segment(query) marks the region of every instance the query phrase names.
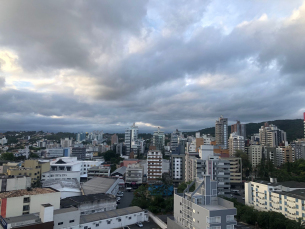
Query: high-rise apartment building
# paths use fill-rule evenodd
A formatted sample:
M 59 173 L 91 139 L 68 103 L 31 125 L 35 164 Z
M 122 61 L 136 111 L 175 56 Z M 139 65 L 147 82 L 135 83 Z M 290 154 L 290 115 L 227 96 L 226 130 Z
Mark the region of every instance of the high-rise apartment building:
M 170 162 L 170 176 L 172 179 L 174 185 L 178 185 L 179 183 L 184 181 L 185 177 L 185 155 L 184 151 L 181 152 L 180 148 L 178 147 L 176 151 L 172 151 Z
M 72 143 L 73 139 L 71 138 L 72 139 L 68 138 L 63 138 L 65 139 L 60 139 L 60 143 L 62 148 L 71 147 L 72 145 Z
M 147 182 L 149 183 L 153 183 L 157 181 L 162 178 L 162 162 L 163 156 L 161 151 L 157 150 L 149 150 L 147 154 Z
M 185 228 L 189 229 L 218 228 L 234 229 L 234 227 L 237 223 L 234 217 L 237 213 L 237 211 L 232 202 L 228 201 L 217 196 L 217 182 L 212 180 L 209 175 L 205 175 L 202 179 L 197 178 L 192 184 L 196 183 L 195 184 L 195 188 L 196 188 L 194 192 L 189 192 L 189 187 L 182 193 L 174 193 L 174 220 L 168 220 L 167 224 L 167 228 L 170 229 Z
M 257 165 L 261 163 L 262 155 L 263 151 L 263 147 L 260 145 L 251 145 L 248 149 L 248 156 L 250 161 L 253 168 L 257 166 Z
M 77 133 L 77 137 L 76 138 L 77 142 L 81 142 L 85 140 L 86 140 L 86 133 Z
M 138 139 L 138 126 L 134 125 L 136 124 L 134 122 L 133 125 L 125 130 L 125 141 L 126 151 L 126 155 L 129 155 L 132 149 L 131 149 L 135 144 Z
M 156 131 L 154 131 L 153 138 L 153 146 L 157 147 L 156 148 L 156 150 L 163 150 L 165 143 L 165 135 L 163 130 L 162 132 L 158 126 L 158 130 Z
M 280 144 L 284 144 L 286 141 L 286 132 L 282 131 L 283 130 L 278 129 L 278 127 L 272 124 L 265 123 L 265 125 L 260 128 L 259 131 L 259 139 L 260 143 L 262 146 L 275 147 L 280 146 Z
M 242 183 L 242 159 L 237 157 L 230 157 L 225 159 L 230 162 L 230 184 L 238 184 Z
M 77 160 L 85 160 L 86 158 L 86 148 L 84 147 L 73 147 L 72 150 L 71 156 L 73 157 L 77 157 Z
M 242 136 L 243 136 L 244 140 L 246 140 L 246 126 L 245 124 L 241 124 L 240 121 L 237 121 L 237 123 L 232 125 L 231 126 L 231 133 L 234 133 L 234 131 L 237 135 Z
M 216 143 L 217 145 L 221 145 L 223 148 L 224 149 L 228 149 L 228 120 L 227 118 L 223 118 L 223 116 L 222 116 L 216 121 L 215 126 L 215 137 Z
M 234 157 L 237 150 L 245 151 L 245 144 L 244 137 L 239 135 L 235 132 L 230 134 L 229 143 L 229 153 L 230 157 Z
M 174 150 L 178 147 L 179 139 L 180 138 L 182 137 L 182 132 L 178 131 L 178 129 L 176 129 L 171 135 L 171 150 Z
M 115 134 L 111 136 L 111 145 L 118 144 L 118 136 Z

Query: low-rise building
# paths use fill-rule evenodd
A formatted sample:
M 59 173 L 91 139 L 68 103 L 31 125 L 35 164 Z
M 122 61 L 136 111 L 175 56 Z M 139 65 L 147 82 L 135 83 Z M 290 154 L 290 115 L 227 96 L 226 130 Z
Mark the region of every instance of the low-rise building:
M 305 215 L 305 210 L 304 206 L 305 198 L 305 183 L 303 182 L 288 181 L 284 182 L 277 182 L 277 178 L 270 178 L 270 182 L 266 181 L 248 182 L 245 183 L 245 205 L 252 206 L 256 209 L 262 211 L 273 211 L 284 214 L 288 218 L 293 220 L 297 220 L 300 218 L 304 219 Z
M 31 187 L 31 177 L 21 176 L 0 176 L 0 192 L 4 192 L 17 190 L 26 189 Z
M 103 212 L 108 211 L 115 210 L 117 206 L 116 198 L 115 196 L 110 194 L 99 193 L 97 194 L 92 194 L 80 196 L 69 197 L 61 200 L 60 204 L 61 208 L 66 208 L 75 207 L 79 209 L 81 215 L 90 215 L 94 213 Z
M 65 179 L 61 179 L 59 180 L 49 180 L 43 181 L 42 186 L 44 188 L 48 187 L 58 191 L 60 192 L 61 199 L 63 199 L 67 197 L 78 196 L 82 195 L 81 188 L 79 182 L 75 179 L 69 179 L 71 180 Z
M 60 203 L 60 193 L 56 190 L 49 188 L 33 188 L 35 189 L 30 189 L 18 190 L 0 193 L 1 205 L 1 216 L 4 218 L 8 217 L 21 216 L 27 214 L 36 213 L 40 211 L 41 204 L 47 204 L 49 203 L 53 205 L 55 209 L 59 209 Z
M 46 152 L 45 157 L 48 158 L 52 158 L 63 157 L 64 155 L 64 148 L 48 148 L 47 150 L 46 148 Z
M 119 191 L 119 187 L 120 179 L 111 178 L 95 177 L 82 184 L 82 188 L 85 195 L 92 194 L 102 193 L 111 194 L 115 196 L 116 196 L 118 191 Z
M 196 178 L 196 181 L 191 182 L 196 187 L 194 192 L 189 192 L 189 188 L 185 189 L 183 193 L 179 193 L 175 192 L 174 197 L 174 220 L 168 224 L 168 229 L 185 228 L 191 229 L 196 228 L 222 228 L 233 229 L 237 223 L 234 217 L 237 213 L 236 209 L 233 203 L 224 199 L 217 197 L 217 181 L 212 181 L 210 175 L 205 175 L 202 179 Z
M 111 173 L 111 177 L 116 178 L 121 178 L 125 177 L 127 167 L 123 166 L 116 169 L 116 170 Z
M 110 166 L 109 166 L 99 165 L 101 166 L 95 166 L 90 168 L 89 167 L 87 171 L 88 175 L 88 178 L 99 177 L 109 177 L 110 175 Z
M 125 184 L 129 186 L 138 186 L 142 184 L 143 183 L 144 167 L 139 163 L 135 163 L 137 164 L 130 164 L 127 166 L 125 180 Z
M 61 170 L 57 171 L 51 171 L 43 173 L 41 179 L 42 182 L 48 180 L 59 180 L 66 179 L 70 180 L 71 179 L 76 179 L 79 183 L 80 181 L 80 175 L 79 171 L 70 171 Z

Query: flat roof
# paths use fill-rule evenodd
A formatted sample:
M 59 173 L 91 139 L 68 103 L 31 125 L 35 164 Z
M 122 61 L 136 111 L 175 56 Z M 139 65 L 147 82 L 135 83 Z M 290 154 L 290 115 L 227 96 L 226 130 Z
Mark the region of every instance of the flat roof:
M 72 207 L 67 208 L 63 208 L 55 210 L 54 211 L 54 215 L 59 214 L 60 214 L 68 212 L 78 211 L 78 208 L 72 206 Z
M 60 201 L 60 205 L 62 208 L 66 208 L 72 206 L 78 205 L 82 203 L 85 203 L 100 200 L 107 200 L 116 201 L 116 199 L 113 195 L 109 194 L 101 193 L 97 193 L 99 194 L 92 194 L 80 196 L 66 197 L 68 198 L 63 199 Z
M 106 193 L 110 188 L 116 181 L 118 179 L 109 178 L 95 177 L 90 180 L 82 184 L 82 186 L 83 190 L 86 195 L 91 194 L 102 193 Z
M 305 190 L 305 182 L 288 181 L 283 182 L 271 183 L 270 181 L 266 181 L 261 180 L 257 181 L 254 181 L 254 183 L 265 184 L 263 185 L 273 186 L 277 186 L 281 185 L 285 187 L 294 188 L 304 188 Z
M 97 221 L 111 218 L 123 216 L 129 214 L 138 213 L 143 211 L 140 207 L 136 206 L 132 206 L 132 207 L 123 208 L 110 211 L 103 212 L 87 215 L 82 215 L 80 218 L 80 224 L 82 224 Z
M 305 190 L 303 189 L 300 189 L 296 190 L 287 192 L 281 191 L 276 191 L 273 193 L 281 194 L 279 195 L 284 195 L 295 198 L 300 199 L 305 199 Z
M 36 195 L 52 193 L 59 192 L 55 190 L 50 188 L 34 188 L 28 191 L 27 189 L 20 190 L 17 190 L 5 192 L 0 193 L 0 199 L 5 198 L 18 197 L 28 195 Z
M 30 214 L 24 215 L 13 217 L 11 217 L 5 218 L 6 223 L 9 224 L 19 222 L 23 222 L 33 220 L 35 220 L 35 222 L 40 221 L 40 218 L 38 214 L 37 213 L 35 214 Z
M 51 173 L 55 173 L 53 174 L 58 173 L 80 173 L 80 171 L 70 171 L 58 170 L 56 171 L 50 171 L 42 173 L 42 174 Z

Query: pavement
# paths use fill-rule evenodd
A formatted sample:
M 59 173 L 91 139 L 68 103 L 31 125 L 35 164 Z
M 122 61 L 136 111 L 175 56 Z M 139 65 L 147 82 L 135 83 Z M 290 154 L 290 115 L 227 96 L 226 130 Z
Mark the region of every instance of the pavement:
M 123 208 L 130 207 L 132 201 L 134 197 L 134 193 L 131 191 L 132 192 L 128 192 L 124 191 L 124 195 L 125 196 L 121 197 L 120 204 L 116 205 L 118 206 L 118 209 Z

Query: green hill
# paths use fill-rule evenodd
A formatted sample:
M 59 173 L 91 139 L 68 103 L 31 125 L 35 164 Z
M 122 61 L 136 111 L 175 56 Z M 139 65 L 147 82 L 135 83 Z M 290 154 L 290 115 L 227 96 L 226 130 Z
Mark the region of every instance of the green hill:
M 282 120 L 266 121 L 270 124 L 274 124 L 280 129 L 286 132 L 287 136 L 287 140 L 290 142 L 298 138 L 303 138 L 304 136 L 304 127 L 303 120 L 301 119 L 296 119 L 292 120 Z M 258 123 L 250 123 L 246 124 L 246 129 L 247 137 L 250 138 L 250 136 L 254 134 L 259 132 L 259 128 L 264 125 L 265 122 L 262 122 Z M 200 134 L 210 134 L 214 136 L 215 136 L 215 127 L 210 127 L 203 129 L 199 130 Z M 190 135 L 195 135 L 195 132 L 184 132 Z M 229 133 L 231 133 L 231 129 L 229 125 Z

